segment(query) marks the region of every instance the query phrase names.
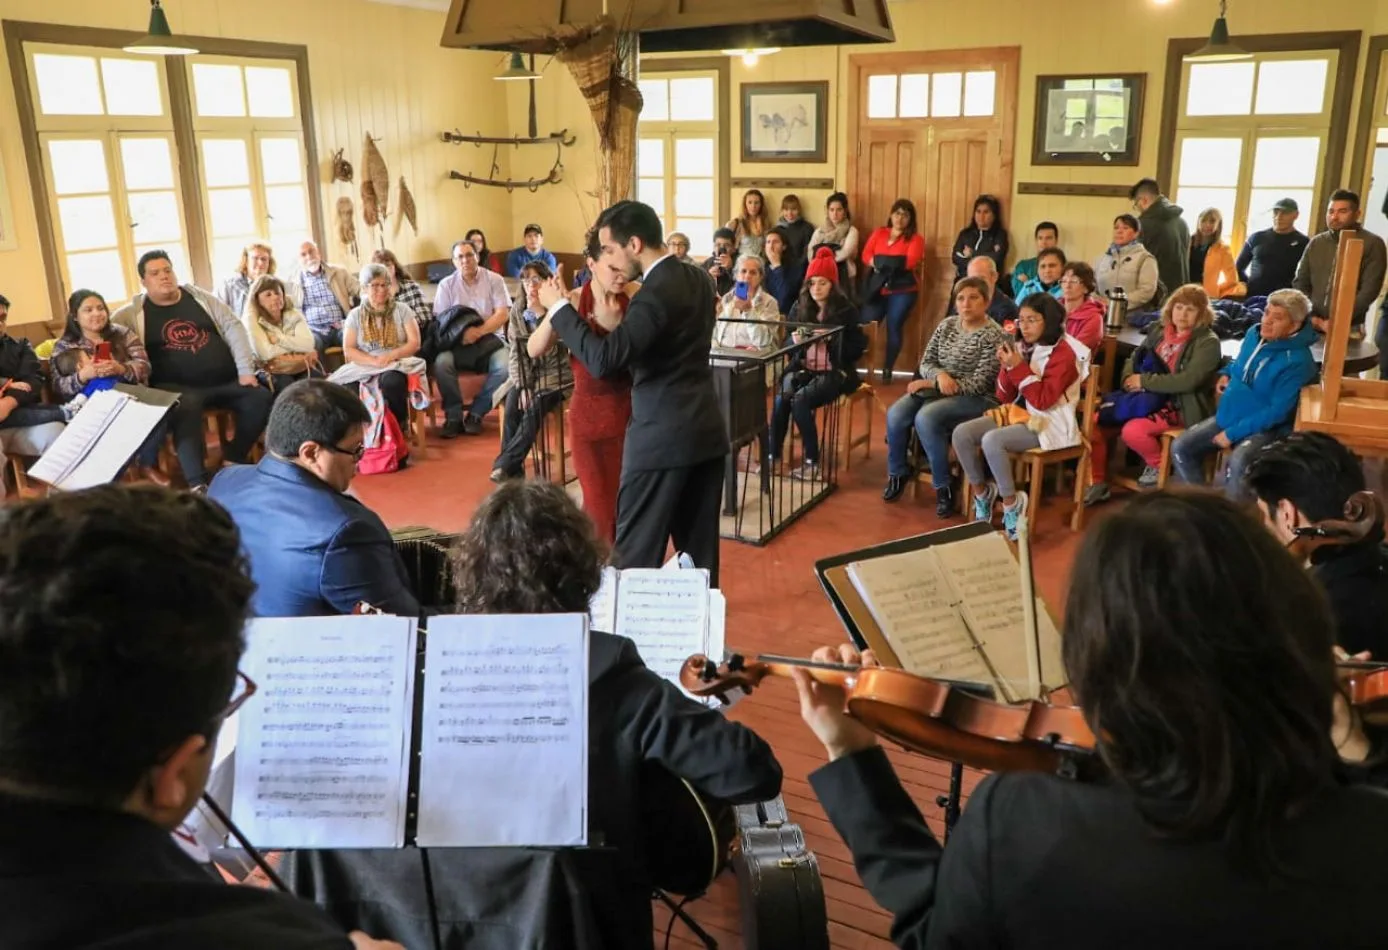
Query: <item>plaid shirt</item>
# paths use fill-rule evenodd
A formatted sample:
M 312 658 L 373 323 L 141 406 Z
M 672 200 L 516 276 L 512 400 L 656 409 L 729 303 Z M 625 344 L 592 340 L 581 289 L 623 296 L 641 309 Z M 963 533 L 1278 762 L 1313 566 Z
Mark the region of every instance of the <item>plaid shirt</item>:
M 312 330 L 316 332 L 322 332 L 330 330 L 341 323 L 345 317 L 341 307 L 328 282 L 326 270 L 316 274 L 305 272 L 301 276 L 304 297 L 302 309 Z
M 399 289 L 396 295 L 396 301 L 406 305 L 414 314 L 418 322 L 422 325 L 432 320 L 433 316 L 429 306 L 424 300 L 421 288 L 414 280 L 402 279 L 399 283 Z

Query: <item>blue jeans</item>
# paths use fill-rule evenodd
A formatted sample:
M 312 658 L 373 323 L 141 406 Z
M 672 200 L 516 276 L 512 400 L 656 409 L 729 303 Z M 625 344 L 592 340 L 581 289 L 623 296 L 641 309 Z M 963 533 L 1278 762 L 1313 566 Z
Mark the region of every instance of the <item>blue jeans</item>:
M 1173 469 L 1180 480 L 1188 484 L 1197 485 L 1204 483 L 1203 463 L 1205 458 L 1219 449 L 1213 440 L 1222 430 L 1216 419 L 1211 417 L 1189 428 L 1174 441 L 1172 448 Z M 1235 444 L 1229 456 L 1224 488 L 1227 496 L 1236 501 L 1247 501 L 1248 495 L 1243 484 L 1243 475 L 1250 461 L 1259 450 L 1282 435 L 1280 430 L 1255 433 Z
M 467 363 L 465 347 L 461 346 L 438 354 L 433 363 L 433 374 L 441 399 L 446 420 L 461 420 L 464 413 L 461 390 L 458 380 L 459 362 L 458 353 L 463 350 L 463 372 L 481 372 Z M 493 407 L 494 392 L 507 380 L 509 373 L 509 350 L 504 346 L 491 353 L 486 362 L 486 376 L 482 387 L 472 404 L 466 410 L 467 414 L 483 418 Z
M 903 477 L 909 474 L 907 455 L 910 431 L 913 426 L 930 463 L 933 486 L 937 489 L 949 486 L 949 461 L 950 439 L 955 426 L 980 416 L 988 409 L 996 405 L 996 401 L 987 396 L 967 394 L 944 397 L 931 388 L 916 394 L 907 394 L 895 402 L 887 411 L 888 476 Z
M 892 370 L 903 345 L 904 326 L 918 298 L 918 292 L 879 294 L 864 304 L 861 313 L 861 321 L 865 323 L 882 321 L 885 316 L 887 335 L 884 368 L 888 371 Z
M 835 401 L 844 391 L 843 377 L 837 373 L 824 373 L 788 373 L 783 377 L 780 391 L 774 399 L 770 439 L 766 454 L 772 459 L 781 458 L 790 423 L 793 419 L 803 441 L 803 460 L 812 464 L 819 462 L 819 445 L 815 414 L 818 409 Z
M 343 343 L 342 326 L 325 329 L 315 329 L 311 331 L 314 337 L 316 350 L 320 359 L 322 359 L 326 350 L 333 347 L 342 347 Z

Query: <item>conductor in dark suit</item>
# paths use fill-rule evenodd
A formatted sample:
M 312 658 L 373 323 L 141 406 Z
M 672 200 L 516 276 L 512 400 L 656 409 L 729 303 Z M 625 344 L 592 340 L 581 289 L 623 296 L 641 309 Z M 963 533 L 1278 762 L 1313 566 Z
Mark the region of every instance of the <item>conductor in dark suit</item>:
M 542 287 L 540 299 L 558 336 L 593 375 L 601 377 L 624 370 L 632 375 L 632 417 L 627 431 L 618 500 L 616 557 L 623 567 L 659 567 L 670 539 L 717 583 L 719 556 L 719 509 L 728 439 L 718 408 L 708 356 L 715 323 L 715 297 L 709 279 L 697 266 L 676 260 L 663 246 L 661 222 L 651 207 L 636 201 L 622 201 L 605 210 L 597 222 L 601 258 L 643 284 L 617 328 L 603 337 L 593 333 L 565 297 L 561 274 Z

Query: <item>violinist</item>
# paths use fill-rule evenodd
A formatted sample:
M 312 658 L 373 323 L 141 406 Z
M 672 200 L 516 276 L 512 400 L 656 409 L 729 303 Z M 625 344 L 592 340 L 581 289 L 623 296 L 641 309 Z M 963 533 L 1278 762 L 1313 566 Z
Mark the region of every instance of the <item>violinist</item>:
M 1352 494 L 1366 490 L 1361 461 L 1333 436 L 1315 432 L 1295 432 L 1264 448 L 1251 462 L 1244 477 L 1247 492 L 1254 497 L 1266 523 L 1280 541 L 1309 562 L 1310 572 L 1326 591 L 1335 622 L 1336 643 L 1350 655 L 1367 651 L 1375 658 L 1388 660 L 1388 555 L 1381 526 L 1373 527 L 1365 537 L 1345 543 L 1317 543 L 1317 539 L 1299 537 L 1294 531 L 1321 521 L 1343 519 L 1345 504 Z
M 1094 526 L 1081 545 L 1073 570 L 1062 638 L 1065 670 L 1097 745 L 1107 778 L 1081 782 L 1039 772 L 995 772 L 977 785 L 945 849 L 936 842 L 873 735 L 843 714 L 843 691 L 795 670 L 802 716 L 827 749 L 831 762 L 810 775 L 811 785 L 854 856 L 856 868 L 874 898 L 894 915 L 892 937 L 899 946 L 1168 950 L 1173 947 L 1379 947 L 1382 943 L 1379 901 L 1388 883 L 1388 799 L 1375 789 L 1340 784 L 1331 732 L 1335 678 L 1328 607 L 1320 590 L 1247 511 L 1216 495 L 1156 493 L 1137 497 L 1122 511 Z M 816 658 L 856 662 L 852 648 L 823 649 Z

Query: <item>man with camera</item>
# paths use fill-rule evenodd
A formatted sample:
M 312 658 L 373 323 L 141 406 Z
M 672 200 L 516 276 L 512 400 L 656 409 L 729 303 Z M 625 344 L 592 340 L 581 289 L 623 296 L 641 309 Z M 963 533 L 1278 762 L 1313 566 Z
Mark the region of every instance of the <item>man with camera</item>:
M 734 249 L 736 237 L 733 231 L 727 228 L 720 228 L 714 232 L 714 251 L 703 263 L 704 268 L 714 280 L 717 296 L 721 298 L 730 292 L 734 285 Z

